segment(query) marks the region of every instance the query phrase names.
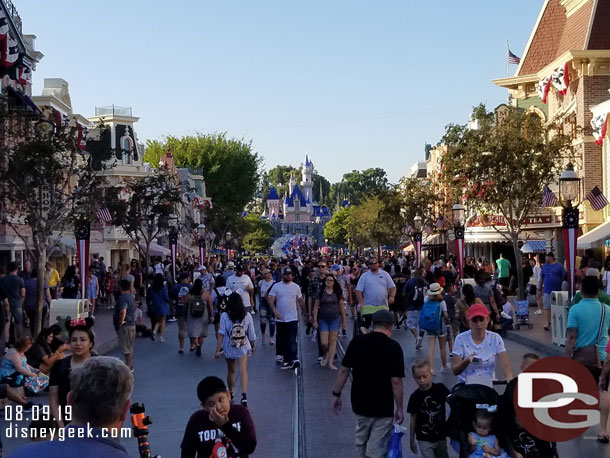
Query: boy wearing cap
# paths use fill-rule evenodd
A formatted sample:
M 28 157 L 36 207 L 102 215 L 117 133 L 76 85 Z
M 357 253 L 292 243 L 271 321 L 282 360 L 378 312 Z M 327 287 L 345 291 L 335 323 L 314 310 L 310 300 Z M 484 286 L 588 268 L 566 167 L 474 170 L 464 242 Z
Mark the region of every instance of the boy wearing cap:
M 350 373 L 352 373 L 351 404 L 357 419 L 355 445 L 357 457 L 382 458 L 386 457 L 393 424 L 403 422 L 403 395 L 404 357 L 401 346 L 391 338 L 394 319 L 392 312 L 382 309 L 372 314 L 373 332 L 356 336 L 349 344 L 334 386 L 332 406 L 335 413 L 339 413 L 342 405 L 341 394 Z

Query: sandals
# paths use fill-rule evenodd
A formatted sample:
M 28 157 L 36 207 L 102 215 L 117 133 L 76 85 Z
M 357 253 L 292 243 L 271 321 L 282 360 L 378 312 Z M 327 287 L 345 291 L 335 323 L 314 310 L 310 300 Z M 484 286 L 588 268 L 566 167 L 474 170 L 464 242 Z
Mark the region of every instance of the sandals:
M 597 442 L 601 443 L 606 444 L 610 443 L 610 439 L 608 435 L 598 435 L 597 438 Z

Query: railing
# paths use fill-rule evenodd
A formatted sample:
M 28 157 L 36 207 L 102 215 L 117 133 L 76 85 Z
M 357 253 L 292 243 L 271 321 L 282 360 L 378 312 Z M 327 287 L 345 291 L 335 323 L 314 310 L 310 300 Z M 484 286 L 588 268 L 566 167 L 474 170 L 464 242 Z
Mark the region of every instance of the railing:
M 95 107 L 95 115 L 97 116 L 114 115 L 132 117 L 132 107 L 123 107 L 112 105 L 111 106 Z
M 18 13 L 16 8 L 10 0 L 0 0 L 5 10 L 11 18 L 15 27 L 21 36 L 22 34 L 22 21 Z

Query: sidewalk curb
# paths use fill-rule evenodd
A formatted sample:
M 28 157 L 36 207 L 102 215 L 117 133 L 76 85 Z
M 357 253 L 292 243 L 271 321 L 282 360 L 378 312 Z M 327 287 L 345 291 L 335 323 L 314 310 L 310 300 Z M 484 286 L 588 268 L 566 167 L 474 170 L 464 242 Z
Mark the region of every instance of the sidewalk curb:
M 564 347 L 559 346 L 538 341 L 538 340 L 519 334 L 519 331 L 512 331 L 508 330 L 505 335 L 504 338 L 531 348 L 537 352 L 541 353 L 547 356 L 566 356 Z

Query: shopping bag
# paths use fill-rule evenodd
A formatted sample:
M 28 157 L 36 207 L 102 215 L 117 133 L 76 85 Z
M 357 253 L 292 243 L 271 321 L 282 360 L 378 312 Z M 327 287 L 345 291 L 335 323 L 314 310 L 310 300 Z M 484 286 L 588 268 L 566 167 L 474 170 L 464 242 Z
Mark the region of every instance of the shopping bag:
M 397 424 L 394 425 L 392 436 L 390 440 L 389 449 L 386 458 L 402 458 L 402 447 L 401 440 L 404 433 L 404 428 Z

